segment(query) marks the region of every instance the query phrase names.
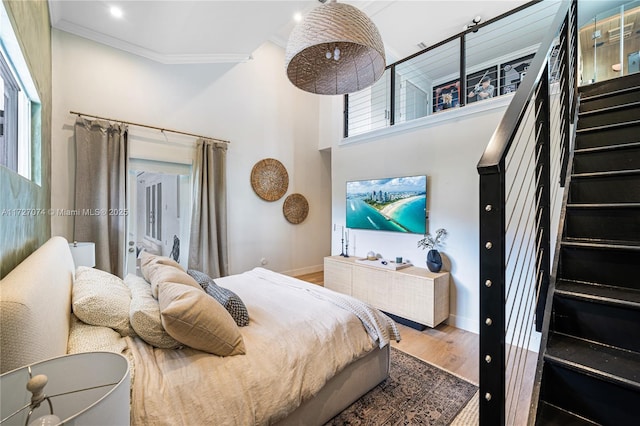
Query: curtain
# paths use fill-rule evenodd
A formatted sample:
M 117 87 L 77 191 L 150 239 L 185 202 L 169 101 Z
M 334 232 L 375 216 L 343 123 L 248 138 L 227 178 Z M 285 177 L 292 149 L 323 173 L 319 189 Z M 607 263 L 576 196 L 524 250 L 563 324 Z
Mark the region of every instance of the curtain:
M 198 139 L 196 145 L 196 156 L 193 169 L 193 199 L 190 235 L 188 268 L 201 271 L 214 278 L 228 275 L 227 223 L 226 192 L 226 156 L 227 144 L 214 142 L 210 140 Z
M 74 240 L 95 242 L 96 268 L 103 270 L 122 277 L 124 268 L 126 232 L 126 184 L 128 153 L 127 127 L 119 124 L 112 124 L 99 120 L 88 120 L 78 116 L 74 128 L 76 152 L 75 201 L 76 214 L 74 218 Z

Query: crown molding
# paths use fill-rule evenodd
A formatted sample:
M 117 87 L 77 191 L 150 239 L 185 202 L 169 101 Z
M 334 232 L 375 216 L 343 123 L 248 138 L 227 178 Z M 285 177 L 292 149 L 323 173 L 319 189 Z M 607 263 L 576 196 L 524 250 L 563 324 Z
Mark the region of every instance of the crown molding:
M 202 54 L 165 54 L 130 43 L 64 20 L 54 20 L 58 13 L 52 7 L 50 10 L 52 21 L 52 26 L 57 29 L 106 45 L 121 50 L 146 58 L 159 63 L 168 65 L 181 64 L 210 64 L 233 63 L 241 63 L 246 62 L 252 59 L 251 53 L 243 53 L 221 54 L 212 53 Z

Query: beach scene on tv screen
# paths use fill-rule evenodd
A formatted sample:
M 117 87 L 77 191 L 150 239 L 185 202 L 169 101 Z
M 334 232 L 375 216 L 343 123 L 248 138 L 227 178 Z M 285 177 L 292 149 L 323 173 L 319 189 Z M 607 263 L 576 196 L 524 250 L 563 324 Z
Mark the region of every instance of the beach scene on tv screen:
M 347 182 L 346 195 L 346 222 L 347 228 L 352 228 L 424 234 L 426 230 L 426 176 L 412 176 Z

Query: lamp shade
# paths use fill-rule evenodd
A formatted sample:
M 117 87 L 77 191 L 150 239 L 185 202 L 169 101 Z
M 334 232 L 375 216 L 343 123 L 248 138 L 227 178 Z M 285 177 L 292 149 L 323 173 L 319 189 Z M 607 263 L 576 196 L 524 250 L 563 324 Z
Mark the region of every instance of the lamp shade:
M 82 266 L 95 267 L 95 243 L 91 242 L 76 242 L 69 244 L 70 250 L 76 267 Z
M 37 421 L 43 416 L 53 415 L 66 426 L 73 425 L 130 425 L 130 371 L 127 359 L 120 354 L 108 352 L 87 352 L 58 357 L 32 364 L 6 373 L 0 376 L 0 413 L 3 424 L 24 426 L 28 418 L 30 424 L 48 424 Z M 27 385 L 32 377 L 36 380 L 38 375 L 46 375 L 43 391 L 45 399 L 29 414 L 33 394 L 27 390 Z
M 294 27 L 288 41 L 285 57 L 286 70 L 289 80 L 300 89 L 316 94 L 337 95 L 356 92 L 372 85 L 383 75 L 386 65 L 384 47 L 379 31 L 371 20 L 361 11 L 355 7 L 344 3 L 328 2 L 315 8 L 299 23 Z

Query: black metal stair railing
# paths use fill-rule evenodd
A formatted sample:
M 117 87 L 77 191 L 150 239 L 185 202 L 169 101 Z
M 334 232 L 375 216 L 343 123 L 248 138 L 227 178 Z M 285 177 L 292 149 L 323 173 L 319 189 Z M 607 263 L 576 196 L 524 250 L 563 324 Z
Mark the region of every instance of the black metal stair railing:
M 577 1 L 563 2 L 547 35 L 531 63 L 528 71 L 478 164 L 480 201 L 480 414 L 480 425 L 521 424 L 518 413 L 528 413 L 532 381 L 527 379 L 528 370 L 536 361 L 536 354 L 529 350 L 537 347 L 549 282 L 562 201 L 563 187 L 574 130 L 572 125 L 576 109 Z

